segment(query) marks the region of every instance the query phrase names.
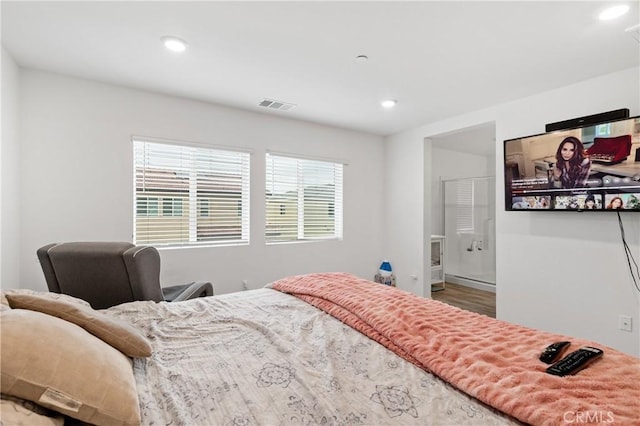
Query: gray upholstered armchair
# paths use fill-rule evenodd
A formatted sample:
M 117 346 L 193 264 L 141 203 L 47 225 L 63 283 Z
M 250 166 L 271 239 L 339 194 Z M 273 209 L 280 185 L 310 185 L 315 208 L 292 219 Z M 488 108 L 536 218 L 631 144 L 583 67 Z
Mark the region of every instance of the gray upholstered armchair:
M 90 303 L 93 308 L 102 309 L 126 302 L 142 300 L 165 301 L 180 301 L 213 294 L 212 284 L 208 282 L 193 282 L 189 284 L 162 288 L 159 280 L 160 270 L 160 257 L 157 249 L 150 246 L 138 246 L 124 242 L 67 242 L 69 243 L 50 244 L 38 249 L 37 254 L 50 292 L 62 293 L 80 298 Z

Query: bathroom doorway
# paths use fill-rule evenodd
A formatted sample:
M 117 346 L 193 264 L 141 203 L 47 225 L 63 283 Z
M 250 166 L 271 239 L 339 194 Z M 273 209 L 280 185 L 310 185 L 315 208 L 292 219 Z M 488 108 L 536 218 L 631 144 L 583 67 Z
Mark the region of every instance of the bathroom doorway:
M 429 137 L 431 204 L 431 235 L 444 235 L 443 272 L 445 276 L 445 285 L 431 285 L 431 294 L 433 298 L 458 307 L 491 316 L 495 314 L 495 301 L 499 283 L 496 279 L 495 256 L 496 251 L 495 220 L 496 191 L 495 186 L 496 160 L 496 131 L 494 121 Z

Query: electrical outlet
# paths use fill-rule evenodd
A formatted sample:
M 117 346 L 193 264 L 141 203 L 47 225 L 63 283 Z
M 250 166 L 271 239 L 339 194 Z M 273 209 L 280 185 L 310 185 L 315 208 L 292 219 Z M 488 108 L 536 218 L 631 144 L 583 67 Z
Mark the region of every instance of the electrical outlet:
M 632 318 L 631 316 L 623 315 L 619 315 L 618 328 L 621 330 L 631 332 L 632 330 Z

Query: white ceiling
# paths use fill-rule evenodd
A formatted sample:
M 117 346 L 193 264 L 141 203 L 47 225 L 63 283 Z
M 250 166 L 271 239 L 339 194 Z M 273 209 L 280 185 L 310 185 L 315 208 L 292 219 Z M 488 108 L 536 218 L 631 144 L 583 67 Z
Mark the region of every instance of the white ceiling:
M 19 65 L 121 85 L 383 135 L 392 134 L 430 122 L 548 90 L 615 71 L 640 66 L 640 45 L 625 29 L 640 24 L 639 1 L 621 1 L 630 5 L 632 10 L 618 21 L 598 22 L 597 15 L 610 1 L 508 1 L 338 2 L 334 1 L 286 2 L 158 2 L 77 2 L 2 2 L 2 44 Z M 177 35 L 190 43 L 183 55 L 169 52 L 160 44 L 160 36 Z M 272 111 L 256 106 L 264 98 L 298 104 L 291 111 Z M 387 97 L 400 101 L 394 110 L 384 110 L 378 102 Z M 366 63 L 355 62 L 355 56 L 363 54 L 370 58 Z

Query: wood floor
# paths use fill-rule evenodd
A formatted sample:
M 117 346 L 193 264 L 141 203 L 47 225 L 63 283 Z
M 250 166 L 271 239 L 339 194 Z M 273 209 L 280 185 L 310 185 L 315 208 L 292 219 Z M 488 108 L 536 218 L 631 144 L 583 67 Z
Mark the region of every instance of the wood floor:
M 480 290 L 456 284 L 446 283 L 444 290 L 436 291 L 432 291 L 432 299 L 440 301 L 463 309 L 482 314 L 495 318 L 496 314 L 495 301 L 495 293 Z

